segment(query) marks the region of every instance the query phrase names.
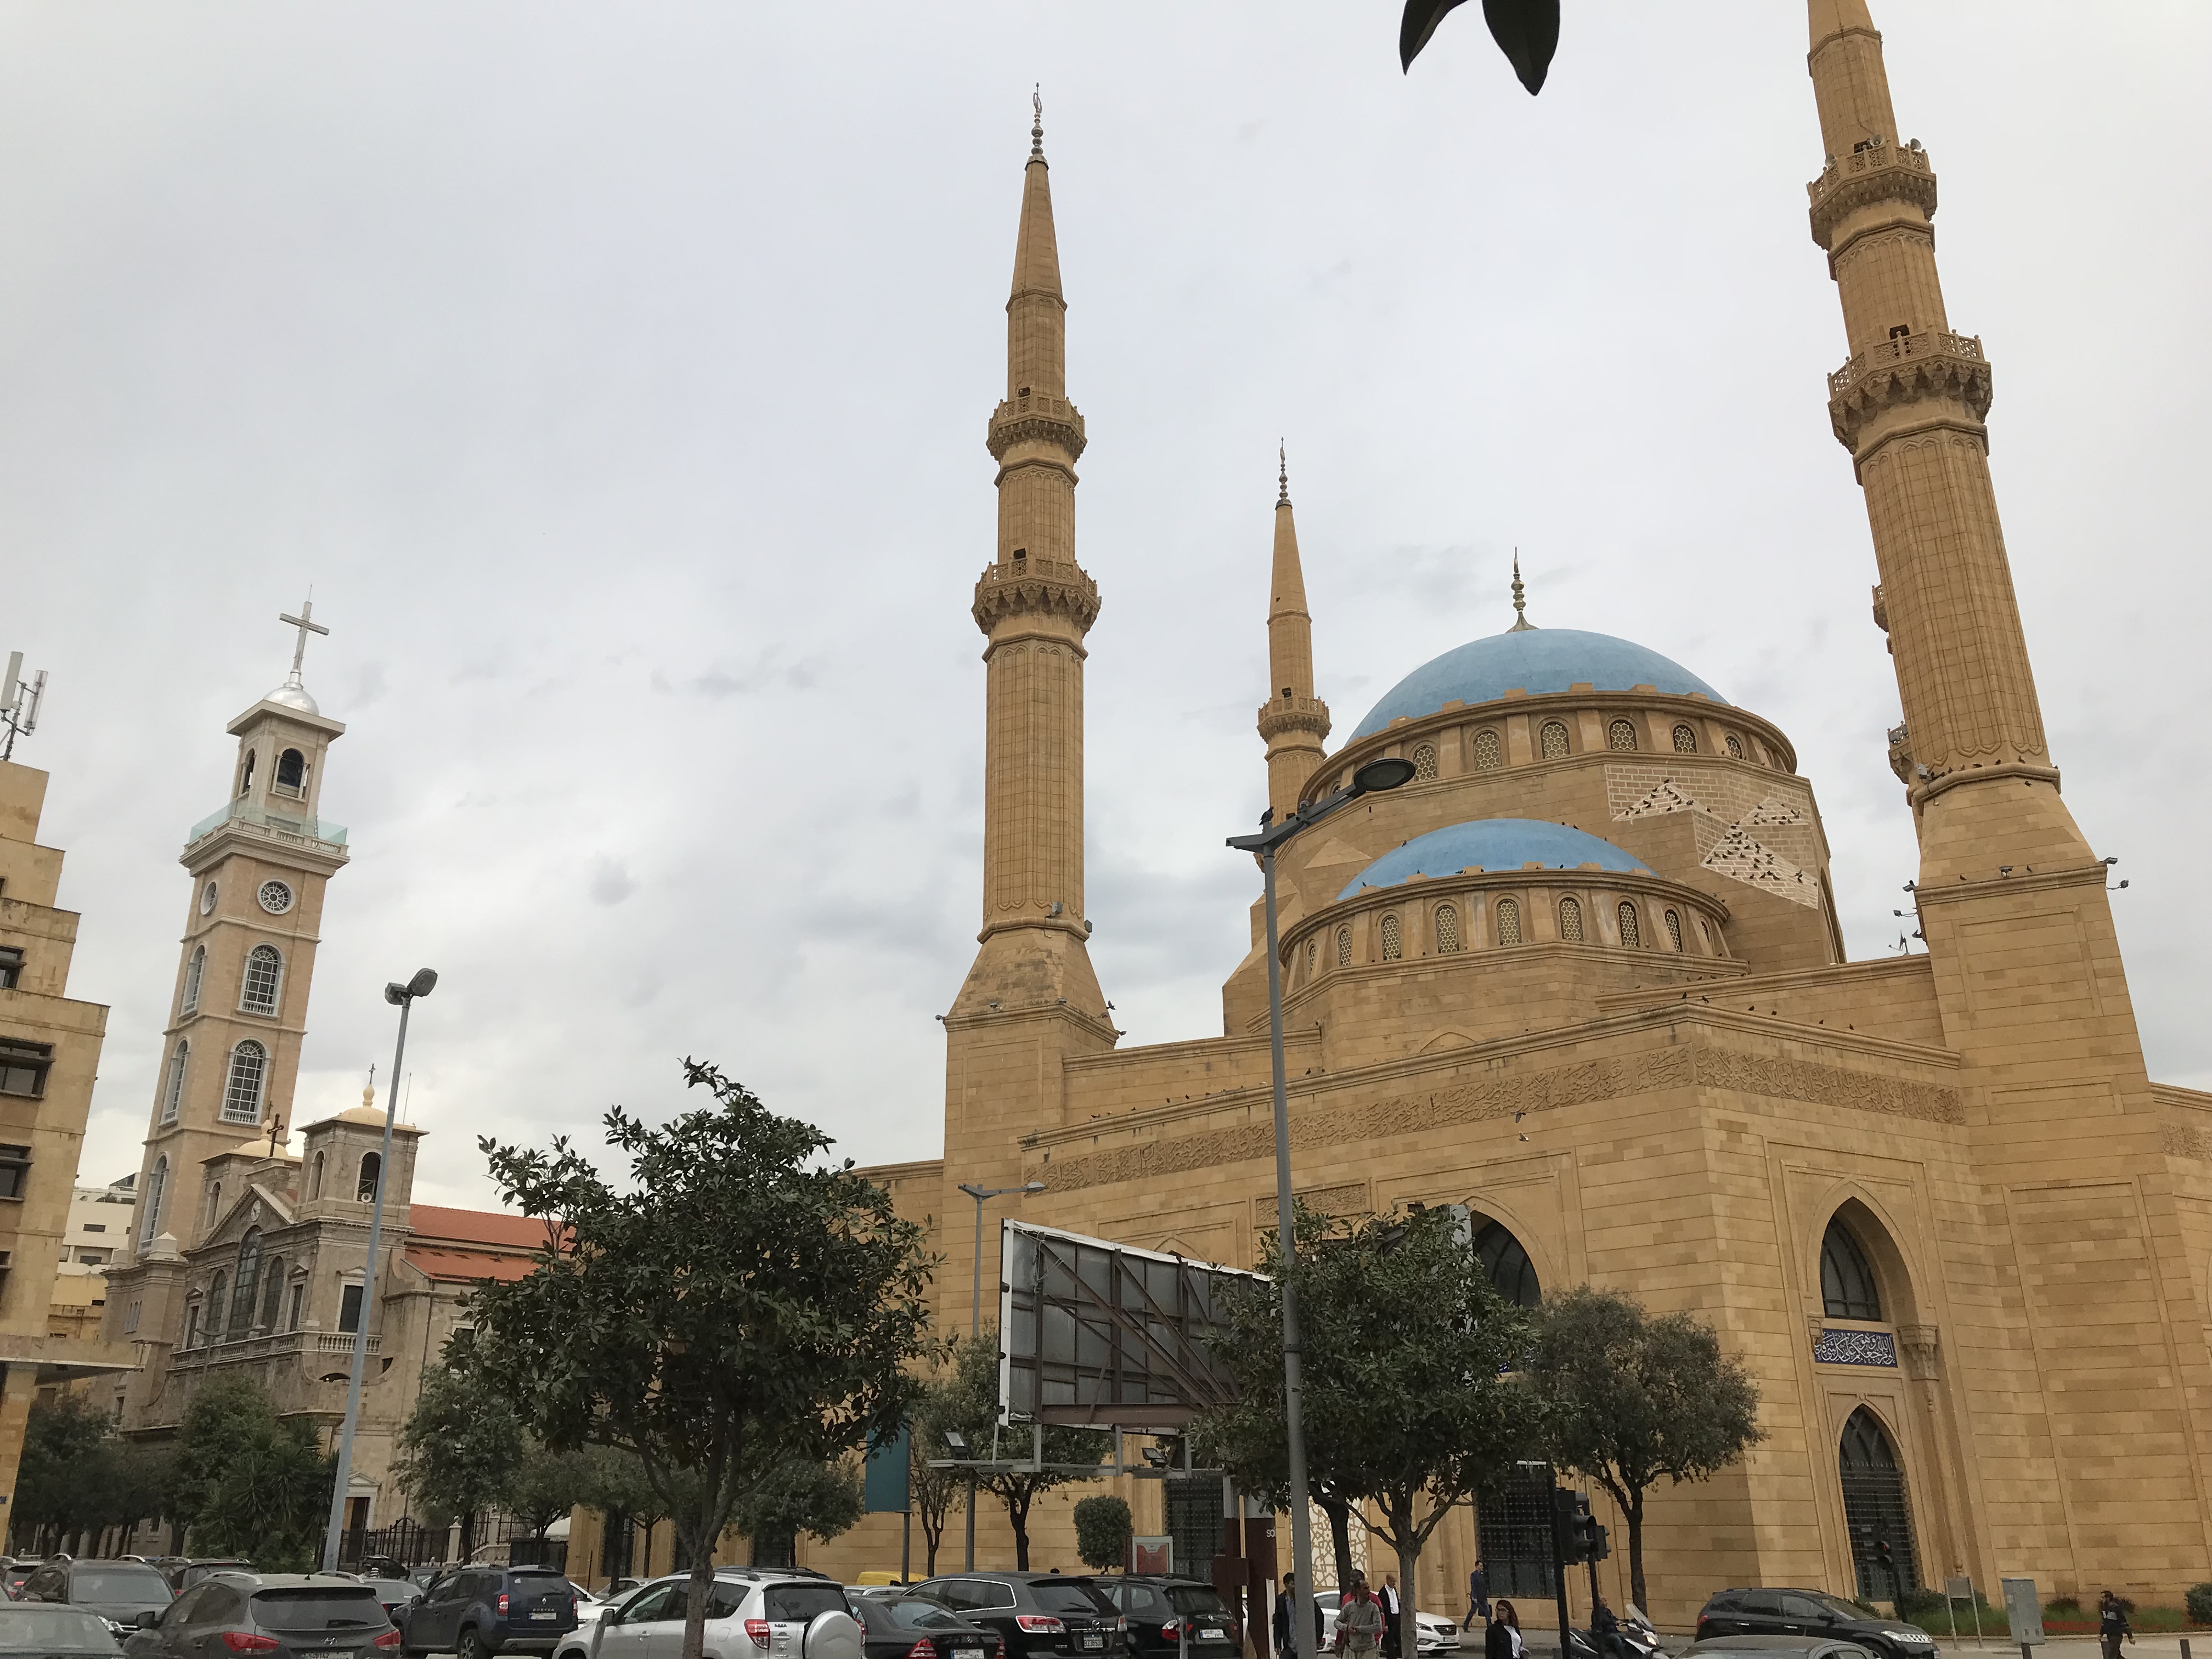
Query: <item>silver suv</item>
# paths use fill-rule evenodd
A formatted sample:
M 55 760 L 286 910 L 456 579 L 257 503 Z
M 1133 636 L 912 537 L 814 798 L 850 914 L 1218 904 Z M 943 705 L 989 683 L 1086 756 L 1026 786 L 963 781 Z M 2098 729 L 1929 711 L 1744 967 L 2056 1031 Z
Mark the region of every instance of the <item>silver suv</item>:
M 705 1612 L 703 1659 L 865 1659 L 863 1631 L 849 1611 L 843 1588 L 834 1581 L 775 1569 L 716 1568 Z M 680 1659 L 690 1589 L 689 1574 L 654 1579 L 607 1606 L 597 1620 L 562 1638 L 552 1659 Z

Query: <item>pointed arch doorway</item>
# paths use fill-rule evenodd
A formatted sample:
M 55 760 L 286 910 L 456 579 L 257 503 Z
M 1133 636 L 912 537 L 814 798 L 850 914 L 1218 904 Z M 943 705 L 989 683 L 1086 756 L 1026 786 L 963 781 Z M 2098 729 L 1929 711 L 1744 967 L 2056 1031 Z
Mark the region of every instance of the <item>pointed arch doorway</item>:
M 1863 1405 L 1854 1410 L 1844 1426 L 1839 1444 L 1838 1466 L 1857 1593 L 1863 1599 L 1895 1600 L 1901 1592 L 1920 1588 L 1911 1513 L 1903 1468 L 1887 1430 L 1872 1411 Z

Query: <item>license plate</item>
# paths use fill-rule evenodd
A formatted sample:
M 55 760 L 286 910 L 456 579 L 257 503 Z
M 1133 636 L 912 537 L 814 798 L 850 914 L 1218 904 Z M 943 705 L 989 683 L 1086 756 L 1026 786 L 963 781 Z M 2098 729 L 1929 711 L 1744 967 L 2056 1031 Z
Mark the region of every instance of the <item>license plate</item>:
M 1103 1650 L 1105 1644 L 1105 1638 L 1100 1635 L 1086 1635 L 1082 1638 L 1080 1645 L 1084 1650 Z
M 1212 1628 L 1202 1628 L 1198 1632 L 1200 1639 L 1212 1641 L 1226 1641 L 1230 1639 L 1228 1632 L 1223 1630 Z
M 532 1620 L 550 1621 L 558 1619 L 558 1610 L 534 1611 L 529 1615 Z

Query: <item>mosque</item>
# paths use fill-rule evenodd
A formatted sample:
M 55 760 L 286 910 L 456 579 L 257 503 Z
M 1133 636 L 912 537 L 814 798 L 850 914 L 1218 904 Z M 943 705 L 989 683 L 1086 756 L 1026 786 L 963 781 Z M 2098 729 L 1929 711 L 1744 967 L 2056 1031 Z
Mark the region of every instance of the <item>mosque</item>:
M 1888 1597 L 1871 1542 L 1887 1540 L 1905 1586 L 2031 1576 L 2046 1595 L 2106 1587 L 2168 1603 L 2212 1573 L 2207 1267 L 2212 1267 L 2212 1097 L 2149 1080 L 2106 897 L 2107 867 L 2073 822 L 2047 743 L 1986 461 L 1992 370 L 1978 337 L 1953 330 L 1936 274 L 1931 157 L 1898 136 L 1878 34 L 1862 0 L 1809 0 L 1811 70 L 1825 161 L 1809 186 L 1810 228 L 1840 295 L 1849 355 L 1826 386 L 1828 417 L 1864 491 L 1875 562 L 1872 612 L 1893 657 L 1902 716 L 1888 750 L 1921 848 L 1915 901 L 1925 953 L 1846 961 L 1818 805 L 1788 733 L 1645 645 L 1525 618 L 1516 575 L 1514 623 L 1411 670 L 1330 750 L 1287 481 L 1273 507 L 1267 685 L 1256 716 L 1277 818 L 1334 790 L 1378 756 L 1411 762 L 1410 784 L 1357 802 L 1283 849 L 1280 937 L 1295 1180 L 1304 1202 L 1340 1215 L 1445 1202 L 1469 1206 L 1492 1276 L 1522 1298 L 1585 1282 L 1702 1314 L 1759 1382 L 1765 1443 L 1717 1479 L 1653 1493 L 1646 1534 L 1654 1615 L 1680 1624 L 1720 1587 L 1784 1583 Z M 987 804 L 980 950 L 948 1012 L 944 1158 L 879 1170 L 912 1213 L 937 1217 L 944 1324 L 969 1325 L 970 1189 L 1044 1188 L 992 1212 L 1211 1261 L 1249 1267 L 1275 1217 L 1264 934 L 1226 980 L 1220 1037 L 1125 1048 L 1088 955 L 1084 878 L 1084 666 L 1101 588 L 1075 558 L 1075 467 L 1088 435 L 1064 378 L 1064 302 L 1041 131 L 1026 165 L 1008 319 L 1008 380 L 987 430 L 999 495 L 998 545 L 971 595 L 986 657 Z M 1424 1563 L 1419 1605 L 1453 1614 L 1479 1549 L 1496 1585 L 1521 1585 L 1541 1549 L 1504 1504 L 1444 1527 Z M 895 1523 L 878 1516 L 820 1554 L 835 1571 L 896 1559 Z M 1039 1559 L 1068 1559 L 1066 1510 L 1081 1487 L 1039 1504 Z M 1007 1560 L 1003 1518 L 984 1505 L 985 1564 Z M 1134 1485 L 1140 1528 L 1161 1525 L 1159 1492 Z

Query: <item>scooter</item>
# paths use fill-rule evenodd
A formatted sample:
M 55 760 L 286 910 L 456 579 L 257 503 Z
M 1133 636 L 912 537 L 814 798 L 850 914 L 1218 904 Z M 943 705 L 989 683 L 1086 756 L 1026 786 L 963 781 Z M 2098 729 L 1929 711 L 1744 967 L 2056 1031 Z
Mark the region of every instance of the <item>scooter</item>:
M 1619 1616 L 1618 1646 L 1612 1659 L 1668 1659 L 1657 1632 L 1644 1613 L 1632 1604 L 1627 1604 Z M 1569 1632 L 1570 1659 L 1608 1659 L 1588 1631 L 1573 1627 Z

